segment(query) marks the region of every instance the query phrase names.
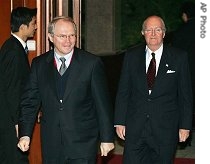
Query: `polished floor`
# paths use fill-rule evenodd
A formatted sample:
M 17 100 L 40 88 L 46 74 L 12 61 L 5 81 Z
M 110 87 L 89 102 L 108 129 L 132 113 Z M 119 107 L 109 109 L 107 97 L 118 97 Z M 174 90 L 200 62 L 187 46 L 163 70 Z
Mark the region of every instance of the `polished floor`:
M 191 135 L 191 137 L 190 142 L 189 142 L 186 144 L 179 144 L 177 148 L 176 155 L 177 158 L 193 158 L 194 160 L 195 156 L 195 135 L 194 130 Z M 114 154 L 122 154 L 123 152 L 123 142 L 120 140 L 116 139 L 115 144 L 115 149 L 113 151 Z

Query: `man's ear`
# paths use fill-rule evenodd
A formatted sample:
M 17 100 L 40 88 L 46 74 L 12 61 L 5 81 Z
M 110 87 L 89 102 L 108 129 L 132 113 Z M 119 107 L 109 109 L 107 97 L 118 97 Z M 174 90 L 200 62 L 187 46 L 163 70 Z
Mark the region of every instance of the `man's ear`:
M 164 31 L 163 38 L 165 37 L 165 33 Z
M 51 40 L 49 41 L 53 43 L 53 34 L 48 33 L 48 39 Z
M 27 28 L 27 25 L 23 24 L 21 24 L 19 28 L 21 30 L 25 30 L 23 29 Z

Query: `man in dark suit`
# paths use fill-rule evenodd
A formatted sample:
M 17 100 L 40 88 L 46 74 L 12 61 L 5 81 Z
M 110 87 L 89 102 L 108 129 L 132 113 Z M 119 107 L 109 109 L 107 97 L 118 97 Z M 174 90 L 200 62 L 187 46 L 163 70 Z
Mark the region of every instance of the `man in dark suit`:
M 25 85 L 26 79 L 30 71 L 30 67 L 25 49 L 26 45 L 26 41 L 29 37 L 33 37 L 36 29 L 36 17 L 37 9 L 31 9 L 24 7 L 19 7 L 12 10 L 11 17 L 11 30 L 12 34 L 10 38 L 5 41 L 1 48 L 0 53 L 0 164 L 23 164 L 28 163 L 27 153 L 23 153 L 17 148 L 18 138 L 18 121 L 20 101 L 20 97 L 22 93 L 23 89 Z
M 146 42 L 146 46 L 137 46 L 127 51 L 125 55 L 116 101 L 115 123 L 117 135 L 122 139 L 125 140 L 125 144 L 123 162 L 125 164 L 172 164 L 178 141 L 183 142 L 188 138 L 192 123 L 192 97 L 190 75 L 187 58 L 187 53 L 181 50 L 163 45 L 163 37 L 164 39 L 166 29 L 163 20 L 157 16 L 149 16 L 144 22 L 142 26 L 142 35 L 144 35 Z M 154 65 L 153 70 L 155 76 L 154 81 L 150 86 L 151 76 L 149 76 L 150 59 Z
M 193 105 L 193 112 L 195 112 L 195 89 L 195 2 L 189 1 L 182 3 L 181 11 L 180 11 L 183 22 L 183 24 L 174 32 L 172 42 L 171 41 L 172 46 L 183 49 L 183 50 L 187 51 L 188 55 L 189 64 L 191 75 L 192 80 L 193 100 L 194 100 Z
M 104 67 L 100 58 L 93 55 L 85 51 L 75 47 L 76 39 L 76 26 L 72 19 L 68 17 L 56 17 L 49 23 L 48 32 L 49 39 L 54 45 L 54 49 L 49 51 L 42 55 L 36 58 L 32 61 L 31 72 L 29 80 L 25 90 L 26 91 L 22 98 L 20 124 L 20 140 L 18 146 L 23 152 L 28 150 L 35 120 L 39 105 L 42 104 L 41 131 L 41 137 L 43 164 L 95 164 L 96 160 L 96 156 L 98 149 L 98 142 L 100 142 L 101 156 L 107 156 L 107 153 L 114 148 L 114 135 L 112 107 L 105 76 Z

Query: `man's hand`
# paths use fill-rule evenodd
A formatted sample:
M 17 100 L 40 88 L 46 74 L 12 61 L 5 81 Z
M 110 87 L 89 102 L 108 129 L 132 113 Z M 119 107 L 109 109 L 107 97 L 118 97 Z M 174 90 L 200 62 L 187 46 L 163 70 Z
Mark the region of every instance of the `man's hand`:
M 190 130 L 183 129 L 179 129 L 179 142 L 185 142 L 186 140 L 189 136 L 190 132 Z
M 114 143 L 104 143 L 102 142 L 100 146 L 101 152 L 101 156 L 107 156 L 110 151 L 114 149 Z
M 23 136 L 25 137 L 21 137 L 18 144 L 17 145 L 23 152 L 28 151 L 30 142 L 30 138 L 27 136 Z
M 125 140 L 125 128 L 126 130 L 125 126 L 120 125 L 116 125 L 116 132 L 119 138 L 122 138 L 120 139 Z

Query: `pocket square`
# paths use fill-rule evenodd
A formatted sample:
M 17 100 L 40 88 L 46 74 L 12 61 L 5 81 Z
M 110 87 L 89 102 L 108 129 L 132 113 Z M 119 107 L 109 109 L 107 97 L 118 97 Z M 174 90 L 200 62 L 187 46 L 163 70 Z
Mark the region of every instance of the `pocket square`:
M 167 73 L 175 73 L 175 71 L 173 70 L 167 70 Z

